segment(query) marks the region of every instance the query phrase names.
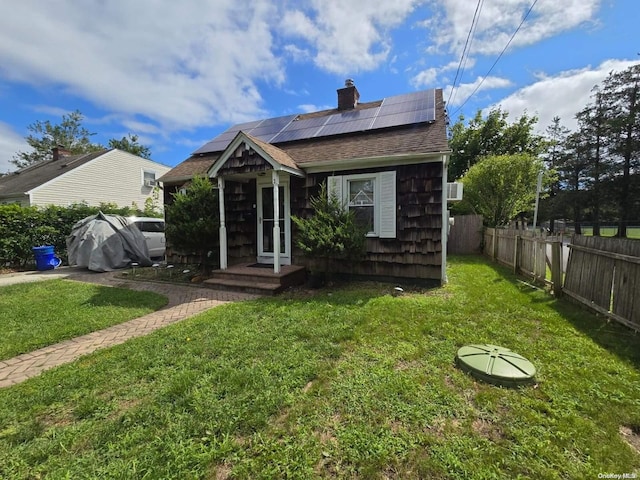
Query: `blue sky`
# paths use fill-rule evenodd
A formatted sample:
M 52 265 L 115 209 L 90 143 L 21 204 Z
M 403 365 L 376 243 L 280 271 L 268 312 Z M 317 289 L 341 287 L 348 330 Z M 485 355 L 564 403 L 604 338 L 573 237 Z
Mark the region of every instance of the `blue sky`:
M 347 78 L 353 78 L 364 102 L 427 88 L 443 88 L 452 120 L 500 105 L 514 120 L 524 112 L 539 115 L 538 130 L 543 131 L 557 114 L 570 129 L 576 127 L 572 116 L 588 102 L 590 90 L 611 71 L 618 71 L 640 61 L 640 36 L 637 23 L 640 16 L 640 3 L 636 0 L 537 0 L 524 24 L 489 75 L 490 68 L 535 0 L 483 0 L 462 73 L 452 87 L 478 2 L 473 0 L 214 0 L 112 0 L 54 1 L 22 0 L 0 4 L 0 173 L 14 169 L 9 161 L 16 152 L 29 149 L 24 140 L 29 125 L 38 120 L 59 122 L 63 114 L 80 109 L 95 142 L 107 144 L 108 139 L 134 133 L 152 150 L 152 159 L 173 167 L 233 123 L 334 107 L 337 101 L 336 92 Z

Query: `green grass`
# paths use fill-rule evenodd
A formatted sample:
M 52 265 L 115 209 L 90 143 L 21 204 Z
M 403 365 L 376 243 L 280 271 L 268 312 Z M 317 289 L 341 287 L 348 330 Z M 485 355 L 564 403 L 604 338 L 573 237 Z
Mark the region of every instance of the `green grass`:
M 340 285 L 311 297 L 298 294 L 222 306 L 149 335 L 83 358 L 0 392 L 0 478 L 240 478 L 244 479 L 309 478 L 409 479 L 598 478 L 598 473 L 628 473 L 640 470 L 640 456 L 619 435 L 621 425 L 640 430 L 640 337 L 569 304 L 555 300 L 483 259 L 473 257 L 450 260 L 450 284 L 443 288 L 391 297 L 392 286 L 376 284 Z M 480 383 L 454 366 L 455 352 L 464 344 L 488 342 L 508 347 L 529 358 L 538 367 L 537 385 L 519 389 L 505 389 Z
M 600 235 L 604 237 L 613 237 L 617 234 L 618 228 L 616 227 L 600 227 Z M 640 227 L 627 227 L 627 234 L 626 238 L 635 239 L 640 239 Z M 582 235 L 589 236 L 593 236 L 593 227 L 582 227 Z
M 166 297 L 150 292 L 140 292 L 119 288 L 114 288 L 62 280 L 53 280 L 44 282 L 24 283 L 0 288 L 0 360 L 5 359 L 71 338 L 101 329 L 133 319 L 159 309 L 167 303 Z

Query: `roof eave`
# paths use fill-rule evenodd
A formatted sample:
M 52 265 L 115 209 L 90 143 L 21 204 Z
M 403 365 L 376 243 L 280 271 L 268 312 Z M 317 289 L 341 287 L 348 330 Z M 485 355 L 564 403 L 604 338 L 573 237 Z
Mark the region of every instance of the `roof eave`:
M 323 161 L 308 162 L 300 165 L 308 174 L 331 171 L 346 170 L 391 166 L 395 166 L 424 163 L 431 163 L 440 162 L 445 163 L 451 151 L 447 150 L 445 151 L 387 155 L 371 157 L 364 157 Z

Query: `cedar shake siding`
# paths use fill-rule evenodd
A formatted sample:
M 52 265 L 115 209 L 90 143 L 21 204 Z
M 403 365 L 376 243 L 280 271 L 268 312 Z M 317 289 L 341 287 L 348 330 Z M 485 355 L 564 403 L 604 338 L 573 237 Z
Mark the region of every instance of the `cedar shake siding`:
M 257 253 L 257 247 L 256 243 L 257 233 L 256 198 L 256 180 L 245 182 L 237 182 L 226 180 L 225 185 L 225 209 L 228 247 L 228 261 L 229 265 L 256 261 Z
M 439 279 L 441 274 L 442 246 L 441 236 L 442 220 L 442 166 L 439 162 L 376 169 L 340 171 L 341 175 L 372 173 L 395 170 L 397 198 L 396 203 L 396 238 L 368 238 L 366 248 L 367 252 L 363 260 L 356 262 L 337 261 L 333 265 L 333 271 L 340 273 L 403 279 Z M 323 173 L 311 175 L 304 179 L 291 179 L 291 214 L 301 217 L 310 217 L 313 213 L 309 204 L 310 197 L 319 195 L 321 183 L 326 181 L 330 174 Z M 314 265 L 314 260 L 305 257 L 294 241 L 292 246 L 293 254 L 293 263 L 305 265 L 309 267 Z M 292 235 L 295 240 L 296 233 L 294 224 Z

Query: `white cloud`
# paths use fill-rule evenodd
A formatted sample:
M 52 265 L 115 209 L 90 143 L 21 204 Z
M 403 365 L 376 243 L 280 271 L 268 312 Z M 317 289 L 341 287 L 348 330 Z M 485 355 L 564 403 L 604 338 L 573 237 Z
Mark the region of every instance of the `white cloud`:
M 258 86 L 259 81 L 279 84 L 284 81 L 283 66 L 272 50 L 273 40 L 271 32 L 278 17 L 275 6 L 268 0 L 192 0 L 188 2 L 141 0 L 130 2 L 123 0 L 87 0 L 80 5 L 73 2 L 39 2 L 27 0 L 0 6 L 0 74 L 7 80 L 35 85 L 56 85 L 66 93 L 79 96 L 105 109 L 128 115 L 142 115 L 169 129 L 188 128 L 204 124 L 239 121 L 258 117 L 263 113 Z
M 428 87 L 433 85 L 438 77 L 442 74 L 450 71 L 457 70 L 459 63 L 458 59 L 440 67 L 433 67 L 422 71 L 415 75 L 411 80 L 411 84 L 416 88 Z M 468 59 L 464 68 L 471 68 L 476 62 L 472 59 Z
M 448 106 L 458 106 L 465 102 L 469 96 L 487 90 L 507 87 L 512 86 L 511 80 L 504 78 L 489 76 L 491 77 L 477 77 L 473 83 L 464 83 L 457 86 L 455 91 L 449 102 Z M 445 100 L 449 98 L 452 86 L 448 85 L 443 91 Z
M 572 130 L 576 128 L 575 114 L 590 102 L 591 89 L 597 84 L 601 83 L 611 71 L 620 71 L 638 63 L 636 61 L 611 59 L 606 61 L 595 67 L 588 67 L 583 69 L 566 71 L 552 77 L 541 77 L 538 81 L 515 92 L 491 107 L 501 106 L 502 110 L 508 112 L 511 118 L 517 118 L 525 112 L 529 115 L 536 115 L 540 118 L 537 127 L 539 132 L 543 132 L 551 123 L 555 116 L 560 117 L 563 125 Z
M 10 162 L 18 151 L 29 152 L 31 149 L 22 136 L 15 132 L 12 127 L 0 121 L 0 173 L 6 173 L 10 171 L 15 171 L 16 167 L 12 164 Z
M 441 70 L 437 68 L 430 68 L 420 72 L 411 79 L 411 84 L 416 88 L 424 87 L 434 84 Z
M 312 57 L 311 53 L 307 50 L 299 47 L 293 44 L 288 44 L 283 47 L 283 51 L 288 55 L 296 62 L 301 62 L 306 61 L 311 59 Z
M 511 48 L 532 44 L 592 21 L 597 13 L 601 0 L 543 0 L 537 2 L 531 13 L 511 44 Z M 484 0 L 480 15 L 472 42 L 471 55 L 477 54 L 492 55 L 501 52 L 531 6 L 531 0 Z M 435 17 L 426 21 L 421 24 L 434 32 L 430 52 L 443 51 L 460 55 L 464 47 L 475 11 L 475 3 L 468 0 L 434 0 L 439 8 Z M 436 23 L 439 28 L 435 29 Z
M 285 12 L 281 23 L 284 34 L 305 39 L 315 49 L 314 62 L 319 67 L 332 73 L 347 74 L 374 69 L 387 59 L 391 50 L 391 41 L 388 30 L 401 24 L 421 1 L 419 0 L 393 0 L 382 2 L 372 2 L 368 0 L 309 0 L 309 9 Z

